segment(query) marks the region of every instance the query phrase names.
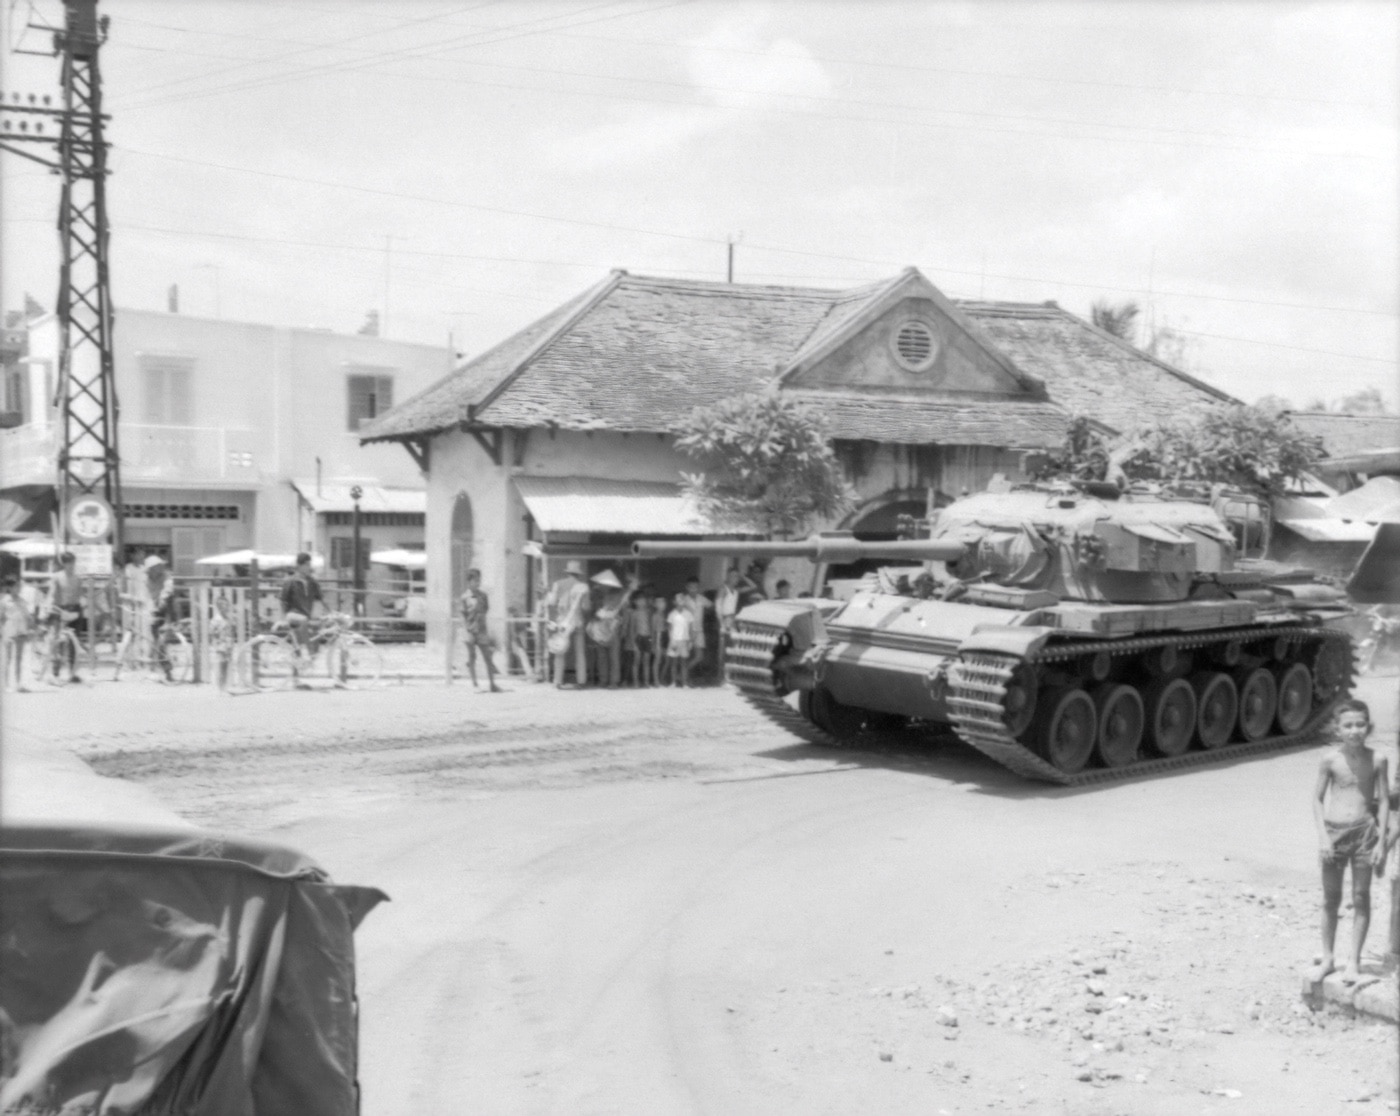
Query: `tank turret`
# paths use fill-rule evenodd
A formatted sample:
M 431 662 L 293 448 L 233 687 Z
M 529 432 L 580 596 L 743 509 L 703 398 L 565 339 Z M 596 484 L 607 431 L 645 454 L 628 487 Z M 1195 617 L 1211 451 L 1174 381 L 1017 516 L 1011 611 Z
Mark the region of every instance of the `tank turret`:
M 804 557 L 821 564 L 868 560 L 927 564 L 918 582 L 874 575 L 848 600 L 803 599 L 759 602 L 739 613 L 726 655 L 726 677 L 752 703 L 776 721 L 832 743 L 915 722 L 942 724 L 967 743 L 1023 777 L 1076 784 L 1281 748 L 1307 739 L 1352 684 L 1354 651 L 1347 633 L 1326 625 L 1351 611 L 1342 590 L 1309 571 L 1238 556 L 1239 534 L 1211 503 L 1147 489 L 1120 493 L 1114 486 L 1040 485 L 970 496 L 941 509 L 927 539 L 875 542 L 824 534 L 799 542 L 636 543 L 638 556 L 718 554 Z

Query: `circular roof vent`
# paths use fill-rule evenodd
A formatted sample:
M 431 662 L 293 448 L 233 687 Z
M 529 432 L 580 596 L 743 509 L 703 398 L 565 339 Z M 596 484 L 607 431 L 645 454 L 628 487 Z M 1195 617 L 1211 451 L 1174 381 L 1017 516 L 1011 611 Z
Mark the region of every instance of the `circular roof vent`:
M 937 354 L 937 343 L 933 333 L 927 325 L 921 321 L 907 321 L 898 330 L 894 340 L 895 353 L 900 364 L 910 371 L 923 371 L 932 364 Z

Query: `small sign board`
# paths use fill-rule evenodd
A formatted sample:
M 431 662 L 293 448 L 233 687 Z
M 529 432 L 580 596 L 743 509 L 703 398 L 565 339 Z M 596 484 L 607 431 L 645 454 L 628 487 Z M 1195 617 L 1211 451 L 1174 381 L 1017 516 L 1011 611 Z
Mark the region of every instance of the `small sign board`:
M 111 505 L 103 498 L 94 494 L 85 494 L 74 499 L 69 503 L 67 511 L 67 525 L 71 541 L 77 544 L 87 544 L 106 543 L 111 537 L 115 520 Z
M 113 572 L 113 546 L 107 543 L 85 543 L 72 545 L 68 548 L 75 556 L 75 574 L 80 578 L 101 578 L 110 577 Z

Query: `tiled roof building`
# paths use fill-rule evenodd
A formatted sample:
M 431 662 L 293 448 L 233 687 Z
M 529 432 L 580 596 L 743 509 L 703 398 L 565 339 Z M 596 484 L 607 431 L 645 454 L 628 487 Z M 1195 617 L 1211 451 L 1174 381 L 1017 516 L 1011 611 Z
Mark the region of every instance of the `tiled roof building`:
M 695 408 L 740 393 L 771 386 L 822 411 L 859 500 L 857 510 L 837 523 L 813 525 L 850 529 L 868 538 L 892 537 L 900 518 L 984 488 L 994 473 L 1017 474 L 1025 451 L 1060 445 L 1072 415 L 1083 413 L 1107 429 L 1127 429 L 1150 415 L 1178 414 L 1232 398 L 1050 304 L 953 302 L 912 267 L 885 281 L 847 290 L 690 281 L 615 273 L 361 429 L 362 440 L 403 442 L 428 473 L 428 587 L 431 617 L 444 614 L 469 565 L 478 567 L 491 600 L 528 610 L 541 577 L 551 581 L 567 558 L 630 563 L 630 541 L 650 533 L 678 537 L 726 533 L 723 526 L 702 521 L 683 498 L 680 473 L 690 467 L 669 438 Z M 651 563 L 643 575 L 668 592 L 687 569 L 713 586 L 723 560 Z
M 1036 447 L 1058 443 L 1069 414 L 1083 413 L 1116 430 L 1131 426 L 1145 414 L 1174 412 L 1232 398 L 1052 305 L 948 301 L 913 268 L 891 280 L 846 291 L 649 278 L 620 272 L 477 357 L 364 430 L 366 440 L 413 438 L 468 425 L 522 428 L 549 426 L 572 430 L 670 431 L 696 406 L 776 382 L 829 412 L 835 437 L 911 444 L 948 443 Z M 928 370 L 870 369 L 869 353 L 845 353 L 882 320 L 921 302 L 939 350 Z

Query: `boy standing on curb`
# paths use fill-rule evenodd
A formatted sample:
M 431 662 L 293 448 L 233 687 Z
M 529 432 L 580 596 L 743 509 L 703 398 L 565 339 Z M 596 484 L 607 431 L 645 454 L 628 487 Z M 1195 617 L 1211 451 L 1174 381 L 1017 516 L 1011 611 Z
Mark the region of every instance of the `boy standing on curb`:
M 1334 716 L 1334 734 L 1337 744 L 1322 757 L 1314 796 L 1313 811 L 1318 833 L 1324 898 L 1322 918 L 1322 961 L 1311 976 L 1316 983 L 1335 969 L 1335 941 L 1346 865 L 1351 864 L 1353 905 L 1353 941 L 1348 963 L 1342 978 L 1346 984 L 1359 980 L 1361 952 L 1369 927 L 1372 870 L 1383 870 L 1389 825 L 1389 777 L 1385 758 L 1375 756 L 1365 743 L 1372 729 L 1368 706 L 1357 699 L 1341 701 Z

